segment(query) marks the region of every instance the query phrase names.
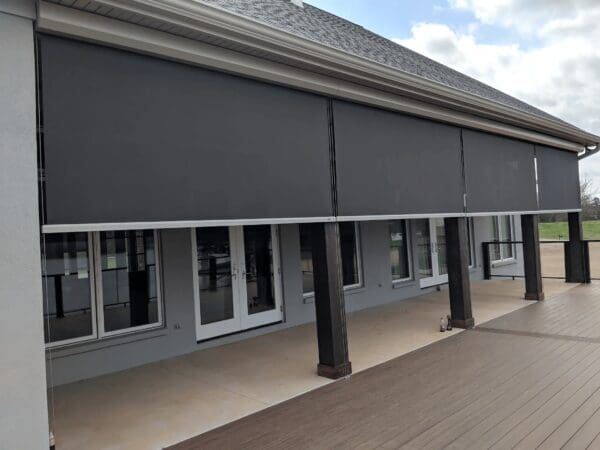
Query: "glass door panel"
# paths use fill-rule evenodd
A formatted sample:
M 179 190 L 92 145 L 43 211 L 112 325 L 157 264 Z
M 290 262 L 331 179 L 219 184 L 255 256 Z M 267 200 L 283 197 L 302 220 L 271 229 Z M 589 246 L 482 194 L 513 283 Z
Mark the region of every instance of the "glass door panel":
M 418 272 L 421 277 L 431 277 L 433 274 L 431 241 L 430 236 L 430 227 L 428 219 L 419 219 L 415 221 L 415 227 L 418 261 Z
M 419 273 L 421 277 L 419 281 L 422 288 L 441 284 L 448 282 L 447 268 L 446 247 L 444 218 L 436 218 L 434 219 L 422 219 L 416 221 L 417 241 L 419 256 Z
M 195 239 L 196 255 L 194 263 L 197 276 L 195 286 L 197 297 L 196 320 L 198 340 L 237 331 L 240 325 L 237 302 L 236 268 L 235 261 L 236 253 L 232 247 L 233 236 L 228 227 L 217 227 L 213 228 L 198 228 L 193 235 Z
M 448 273 L 447 268 L 446 245 L 444 219 L 437 218 L 432 220 L 435 231 L 436 247 L 437 259 L 438 271 L 438 275 L 445 275 Z
M 244 257 L 241 263 L 243 264 L 242 277 L 240 284 L 240 296 L 242 304 L 242 328 L 250 328 L 281 320 L 282 316 L 279 299 L 280 295 L 278 288 L 278 251 L 274 251 L 276 227 L 269 225 L 243 226 L 240 250 Z
M 271 241 L 271 233 L 270 226 L 267 225 L 244 227 L 245 271 L 242 275 L 246 282 L 246 287 L 248 314 L 254 314 L 274 309 L 275 304 L 274 280 Z

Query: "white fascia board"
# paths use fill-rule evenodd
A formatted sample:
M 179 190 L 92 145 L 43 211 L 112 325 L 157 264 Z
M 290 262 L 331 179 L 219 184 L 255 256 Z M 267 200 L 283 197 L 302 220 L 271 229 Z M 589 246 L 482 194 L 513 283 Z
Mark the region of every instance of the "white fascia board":
M 284 64 L 271 61 L 129 23 L 41 1 L 39 7 L 38 30 L 82 39 L 187 63 L 310 91 L 316 93 L 349 100 L 444 122 L 572 151 L 580 153 L 584 145 L 576 140 L 568 140 L 454 110 L 348 81 L 319 74 Z

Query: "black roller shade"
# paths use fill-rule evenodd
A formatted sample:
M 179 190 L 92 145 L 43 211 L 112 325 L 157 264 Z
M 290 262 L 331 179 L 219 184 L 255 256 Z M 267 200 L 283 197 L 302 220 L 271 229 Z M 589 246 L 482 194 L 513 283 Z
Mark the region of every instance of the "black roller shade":
M 337 164 L 338 216 L 403 215 L 444 213 L 459 214 L 463 212 L 463 187 L 460 142 L 460 132 L 458 128 L 365 106 L 335 100 L 334 104 L 335 154 Z
M 464 157 L 467 198 L 467 212 L 471 213 L 496 212 L 514 212 L 537 211 L 534 153 L 534 145 L 525 142 L 481 132 L 469 130 L 463 130 Z
M 315 95 L 138 54 L 41 34 L 41 83 L 44 139 L 46 224 L 66 224 L 119 222 L 323 217 L 333 215 L 331 184 L 327 99 Z
M 565 210 L 578 209 L 581 207 L 578 157 L 577 153 L 543 146 L 536 146 L 537 165 L 538 169 L 539 203 L 539 209 L 543 211 Z

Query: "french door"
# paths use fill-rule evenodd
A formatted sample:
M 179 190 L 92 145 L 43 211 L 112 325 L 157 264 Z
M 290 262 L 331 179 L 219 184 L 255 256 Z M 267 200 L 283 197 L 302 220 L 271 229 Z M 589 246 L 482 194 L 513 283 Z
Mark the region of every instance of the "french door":
M 444 220 L 443 218 L 435 218 L 433 219 L 422 219 L 415 221 L 418 257 L 418 269 L 420 276 L 420 287 L 422 288 L 442 284 L 448 282 L 448 277 Z
M 198 341 L 218 336 L 277 322 L 282 320 L 282 298 L 280 276 L 279 244 L 276 226 L 272 225 L 199 228 L 192 230 L 196 332 Z

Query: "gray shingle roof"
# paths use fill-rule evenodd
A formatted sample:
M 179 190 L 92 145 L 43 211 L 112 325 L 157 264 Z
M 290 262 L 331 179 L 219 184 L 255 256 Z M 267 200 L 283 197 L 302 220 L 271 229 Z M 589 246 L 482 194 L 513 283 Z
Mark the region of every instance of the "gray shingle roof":
M 563 121 L 543 111 L 472 78 L 376 34 L 358 25 L 315 7 L 305 3 L 303 8 L 296 6 L 289 0 L 197 0 L 205 4 L 217 7 L 244 17 L 258 21 L 273 27 L 371 61 L 439 83 L 452 88 L 482 97 L 536 116 Z

